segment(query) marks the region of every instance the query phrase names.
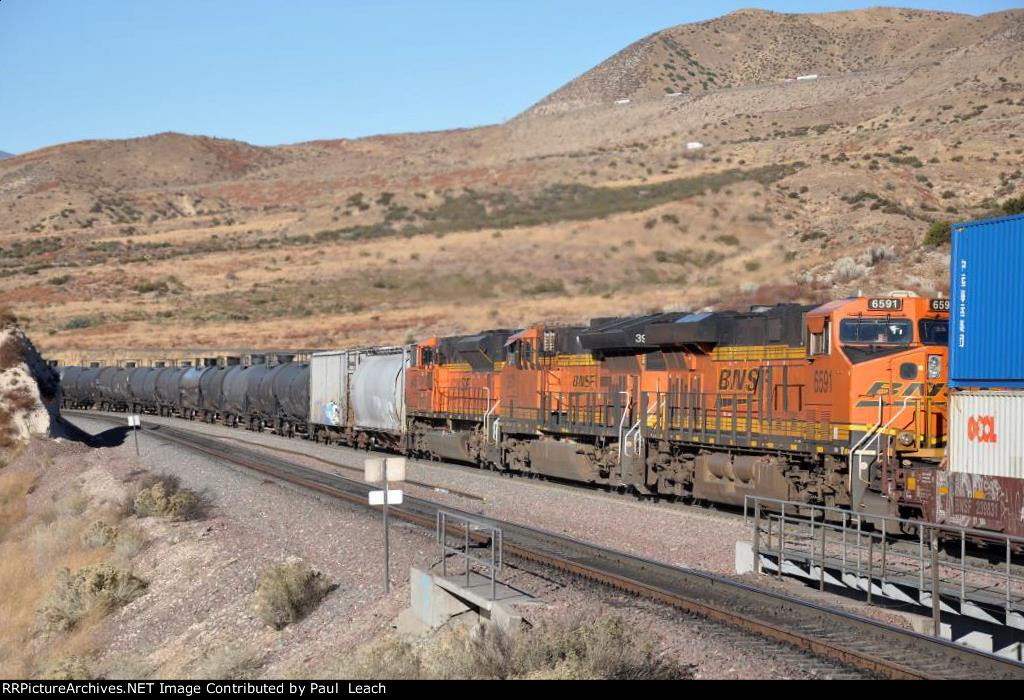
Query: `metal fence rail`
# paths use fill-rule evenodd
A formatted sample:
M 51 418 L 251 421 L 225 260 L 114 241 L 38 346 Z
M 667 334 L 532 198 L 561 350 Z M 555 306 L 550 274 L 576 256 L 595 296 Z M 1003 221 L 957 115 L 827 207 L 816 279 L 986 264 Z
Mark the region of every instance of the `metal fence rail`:
M 762 497 L 746 496 L 743 515 L 752 526 L 755 571 L 761 572 L 761 555 L 774 556 L 779 564 L 774 574 L 782 577 L 786 561 L 802 561 L 817 576 L 819 587 L 824 591 L 827 570 L 838 571 L 842 580 L 852 579 L 865 590 L 867 602 L 872 603 L 875 591 L 884 592 L 891 583 L 916 583 L 919 604 L 931 606 L 935 634 L 939 635 L 942 598 L 959 601 L 961 614 L 968 605 L 1001 606 L 1008 625 L 1012 614 L 1019 615 L 1024 611 L 1024 576 L 1012 566 L 1012 553 L 1024 549 L 1024 538 L 936 523 L 926 523 L 889 516 L 857 513 L 837 508 Z M 968 556 L 968 540 L 985 540 L 1006 559 L 990 567 L 979 564 L 977 559 Z M 886 532 L 911 532 L 917 530 L 915 539 L 893 537 Z M 939 556 L 944 544 L 946 555 Z
M 474 563 L 486 569 L 490 580 L 490 600 L 496 599 L 497 573 L 502 570 L 503 537 L 501 529 L 492 523 L 472 518 L 459 513 L 438 509 L 436 516 L 436 539 L 440 547 L 442 575 L 447 577 L 447 559 L 449 554 L 463 558 L 465 562 L 465 574 L 466 586 L 469 587 L 471 570 Z M 486 538 L 486 546 L 489 551 L 489 558 L 478 556 L 470 551 L 472 546 L 477 540 Z M 456 545 L 449 544 L 449 533 L 456 533 L 459 538 Z M 475 537 L 470 533 L 480 533 Z

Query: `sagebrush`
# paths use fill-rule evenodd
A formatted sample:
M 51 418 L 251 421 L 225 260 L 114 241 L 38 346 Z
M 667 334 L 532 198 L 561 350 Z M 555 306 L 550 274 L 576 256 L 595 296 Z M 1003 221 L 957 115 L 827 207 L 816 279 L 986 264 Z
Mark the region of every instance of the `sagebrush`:
M 262 574 L 257 589 L 257 604 L 259 615 L 264 622 L 276 629 L 280 629 L 303 618 L 316 608 L 320 603 L 335 587 L 321 572 L 317 571 L 304 562 L 291 562 L 272 567 Z

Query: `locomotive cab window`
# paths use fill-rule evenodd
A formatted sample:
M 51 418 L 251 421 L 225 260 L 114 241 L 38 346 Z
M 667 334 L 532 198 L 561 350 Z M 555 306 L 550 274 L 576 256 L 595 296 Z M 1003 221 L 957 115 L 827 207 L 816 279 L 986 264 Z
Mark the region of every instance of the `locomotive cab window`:
M 808 339 L 808 354 L 811 356 L 830 355 L 830 344 L 831 322 L 825 321 L 816 327 L 812 325 L 809 330 Z
M 895 318 L 847 318 L 840 321 L 840 340 L 845 343 L 860 344 L 899 344 L 910 343 L 913 339 L 913 331 L 911 321 L 907 319 Z
M 944 346 L 948 345 L 948 320 L 942 319 L 920 319 L 919 324 L 920 342 L 925 345 L 938 346 Z

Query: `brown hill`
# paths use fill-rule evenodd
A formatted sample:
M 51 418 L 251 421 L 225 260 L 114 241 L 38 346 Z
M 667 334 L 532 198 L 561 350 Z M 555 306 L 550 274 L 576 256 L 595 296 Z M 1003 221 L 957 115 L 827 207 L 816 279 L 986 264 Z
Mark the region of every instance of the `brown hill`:
M 891 8 L 820 14 L 782 14 L 754 9 L 740 11 L 710 21 L 673 27 L 641 39 L 537 103 L 526 114 L 539 114 L 610 103 L 622 99 L 660 98 L 668 94 L 698 95 L 727 88 L 771 82 L 812 74 L 830 76 L 902 67 L 909 68 L 962 54 L 992 51 L 993 44 L 1007 46 L 1021 39 L 1021 11 L 999 13 L 981 17 Z
M 946 288 L 948 250 L 921 246 L 925 232 L 935 220 L 982 217 L 1021 192 L 1024 130 L 1024 10 L 975 17 L 881 9 L 824 15 L 786 15 L 747 10 L 708 22 L 671 28 L 636 43 L 507 123 L 475 129 L 319 142 L 267 148 L 213 138 L 166 134 L 135 140 L 72 143 L 0 161 L 0 303 L 13 305 L 45 349 L 237 346 L 325 347 L 351 343 L 401 341 L 411 336 L 665 308 L 718 306 L 908 288 L 931 294 Z M 781 82 L 779 78 L 810 73 L 817 80 Z

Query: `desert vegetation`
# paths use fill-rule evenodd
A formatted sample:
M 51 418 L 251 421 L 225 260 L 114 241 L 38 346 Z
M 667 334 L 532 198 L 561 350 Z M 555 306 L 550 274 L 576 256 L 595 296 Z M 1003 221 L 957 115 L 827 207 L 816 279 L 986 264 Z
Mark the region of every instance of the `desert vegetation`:
M 262 573 L 256 590 L 257 608 L 260 618 L 268 625 L 278 630 L 301 619 L 313 611 L 335 587 L 323 574 L 302 561 L 293 561 L 274 566 Z
M 692 678 L 695 668 L 675 661 L 668 655 L 658 651 L 657 641 L 648 631 L 638 629 L 619 616 L 595 608 L 552 616 L 539 622 L 535 627 L 510 633 L 492 624 L 448 629 L 424 640 L 410 641 L 388 636 L 370 643 L 357 650 L 341 663 L 337 671 L 341 677 L 408 679 L 579 679 L 602 680 L 676 680 Z
M 134 496 L 131 506 L 132 512 L 141 518 L 150 517 L 161 517 L 176 520 L 193 520 L 202 518 L 207 512 L 209 505 L 208 499 L 203 495 L 181 485 L 179 479 L 172 475 L 146 475 L 136 483 L 137 492 Z
M 48 483 L 44 502 L 34 494 L 52 465 L 49 448 L 36 441 L 18 458 L 18 465 L 0 470 L 0 616 L 4 621 L 4 634 L 0 636 L 0 677 L 92 678 L 91 658 L 101 645 L 99 633 L 107 616 L 145 595 L 148 583 L 133 573 L 133 560 L 145 545 L 145 537 L 126 515 L 125 504 L 88 495 L 80 479 L 72 479 L 57 489 Z

